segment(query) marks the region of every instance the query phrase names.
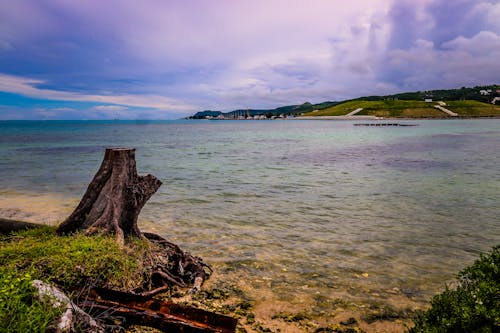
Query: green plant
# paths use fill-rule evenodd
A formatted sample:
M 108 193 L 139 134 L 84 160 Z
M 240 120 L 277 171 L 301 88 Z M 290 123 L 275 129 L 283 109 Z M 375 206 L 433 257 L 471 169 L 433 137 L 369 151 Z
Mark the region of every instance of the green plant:
M 132 240 L 122 247 L 118 244 L 113 236 L 86 236 L 82 234 L 74 234 L 70 236 L 57 236 L 53 227 L 43 227 L 14 233 L 0 240 L 0 332 L 44 332 L 50 329 L 51 323 L 60 315 L 60 311 L 38 301 L 34 296 L 34 290 L 31 284 L 33 279 L 39 279 L 46 282 L 55 284 L 66 291 L 71 291 L 94 286 L 102 286 L 120 289 L 129 289 L 141 285 L 144 281 L 144 271 L 148 269 L 143 263 L 148 257 L 149 243 L 144 240 Z
M 457 286 L 452 289 L 447 287 L 445 291 L 433 297 L 430 309 L 417 315 L 414 321 L 415 326 L 409 330 L 410 333 L 425 332 L 500 332 L 500 246 L 496 246 L 488 255 L 483 255 L 476 262 L 459 273 Z
M 32 275 L 28 272 L 19 275 L 11 272 L 8 272 L 4 269 L 0 269 L 0 332 L 44 332 L 48 331 L 52 322 L 61 315 L 60 310 L 52 308 L 51 306 L 40 302 L 34 297 L 34 287 L 31 285 L 32 281 Z
M 69 236 L 56 236 L 54 228 L 46 227 L 17 233 L 13 235 L 6 241 L 2 241 L 0 249 L 0 266 L 20 274 L 30 271 L 34 278 L 56 283 L 61 286 L 66 286 L 70 288 L 87 285 L 98 285 L 123 289 L 134 287 L 141 283 L 143 276 L 141 265 L 141 260 L 146 252 L 147 244 L 138 240 L 123 248 L 120 247 L 112 236 L 101 236 L 89 237 L 82 234 L 76 234 Z

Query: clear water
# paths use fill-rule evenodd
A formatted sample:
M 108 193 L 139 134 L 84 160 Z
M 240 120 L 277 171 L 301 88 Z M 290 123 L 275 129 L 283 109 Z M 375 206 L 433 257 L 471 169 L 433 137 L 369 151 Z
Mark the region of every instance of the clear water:
M 105 146 L 135 146 L 139 174 L 152 173 L 165 183 L 148 203 L 141 214 L 141 226 L 164 235 L 216 267 L 221 275 L 237 277 L 255 299 L 263 301 L 312 302 L 318 294 L 327 299 L 343 298 L 354 302 L 368 299 L 397 304 L 423 304 L 461 269 L 500 241 L 500 119 L 476 120 L 430 120 L 410 121 L 416 127 L 355 127 L 351 121 L 260 121 L 0 122 L 0 201 L 22 194 L 58 193 L 62 202 L 77 203 L 100 164 Z

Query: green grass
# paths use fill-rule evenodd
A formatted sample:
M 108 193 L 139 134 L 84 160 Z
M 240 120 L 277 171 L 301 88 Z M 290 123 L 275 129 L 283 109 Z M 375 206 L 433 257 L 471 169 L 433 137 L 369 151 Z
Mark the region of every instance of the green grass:
M 305 113 L 304 116 L 339 116 L 344 115 L 362 106 L 358 105 L 363 105 L 364 101 L 348 101 L 350 102 L 345 102 L 332 107 L 329 107 L 321 110 Z
M 458 278 L 458 284 L 454 289 L 447 288 L 444 292 L 433 297 L 430 309 L 416 317 L 414 321 L 415 325 L 409 332 L 413 333 L 464 332 L 500 332 L 500 246 L 496 246 L 488 255 L 482 255 L 479 260 L 459 273 Z
M 446 108 L 448 108 L 453 111 L 457 113 L 461 116 L 472 116 L 470 117 L 479 116 L 485 117 L 492 116 L 500 116 L 500 105 L 496 105 L 469 100 L 463 101 L 452 101 L 446 102 L 447 104 Z
M 47 282 L 53 281 L 62 286 L 72 287 L 91 283 L 97 285 L 104 284 L 108 287 L 127 289 L 140 282 L 142 278 L 140 259 L 147 249 L 147 242 L 137 241 L 121 249 L 113 236 L 107 236 L 89 237 L 82 234 L 74 234 L 70 236 L 57 236 L 54 228 L 44 227 L 18 233 L 12 236 L 9 241 L 2 241 L 0 251 L 0 265 L 8 270 L 17 271 L 21 273 L 32 272 L 34 278 L 41 279 Z
M 355 100 L 346 102 L 321 110 L 304 114 L 304 116 L 342 116 L 359 108 L 364 109 L 356 115 L 370 115 L 382 117 L 396 117 L 411 118 L 432 117 L 441 118 L 449 116 L 443 112 L 438 110 L 433 107 L 437 102 L 428 103 L 423 101 L 399 100 L 388 100 L 372 101 Z M 445 107 L 457 113 L 461 116 L 500 116 L 500 106 L 474 101 L 450 101 Z
M 49 331 L 52 322 L 61 315 L 61 311 L 46 305 L 33 298 L 34 290 L 31 284 L 32 277 L 30 273 L 18 274 L 18 272 L 10 272 L 3 268 L 0 271 L 0 332 L 44 332 Z
M 58 312 L 47 305 L 39 303 L 34 297 L 31 281 L 35 279 L 53 283 L 68 291 L 93 286 L 102 286 L 119 289 L 129 289 L 142 284 L 144 274 L 142 263 L 149 247 L 148 242 L 139 240 L 130 242 L 124 247 L 120 247 L 113 236 L 88 237 L 82 234 L 76 234 L 69 236 L 57 236 L 53 227 L 43 227 L 9 235 L 0 240 L 0 332 L 45 332 L 52 320 L 58 316 Z

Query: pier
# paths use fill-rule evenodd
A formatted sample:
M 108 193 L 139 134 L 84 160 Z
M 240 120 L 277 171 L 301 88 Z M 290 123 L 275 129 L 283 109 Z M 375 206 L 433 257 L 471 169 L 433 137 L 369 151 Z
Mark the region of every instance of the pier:
M 357 126 L 399 126 L 404 127 L 419 126 L 416 124 L 411 124 L 393 123 L 357 123 L 352 125 Z

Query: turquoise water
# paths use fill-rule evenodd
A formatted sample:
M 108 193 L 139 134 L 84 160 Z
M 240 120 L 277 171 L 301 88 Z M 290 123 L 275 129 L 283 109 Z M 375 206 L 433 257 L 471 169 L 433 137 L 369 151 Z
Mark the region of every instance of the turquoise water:
M 80 198 L 100 164 L 105 146 L 135 146 L 139 174 L 152 173 L 165 183 L 148 203 L 141 214 L 141 225 L 172 239 L 188 251 L 201 256 L 222 274 L 235 277 L 258 299 L 297 302 L 297 294 L 302 295 L 302 303 L 319 295 L 328 299 L 342 298 L 355 302 L 370 298 L 394 304 L 422 304 L 459 270 L 500 241 L 500 119 L 477 120 L 429 120 L 399 121 L 419 125 L 414 127 L 372 127 L 354 126 L 352 121 L 238 121 L 0 122 L 0 190 L 4 201 L 12 193 L 57 193 L 74 202 Z

